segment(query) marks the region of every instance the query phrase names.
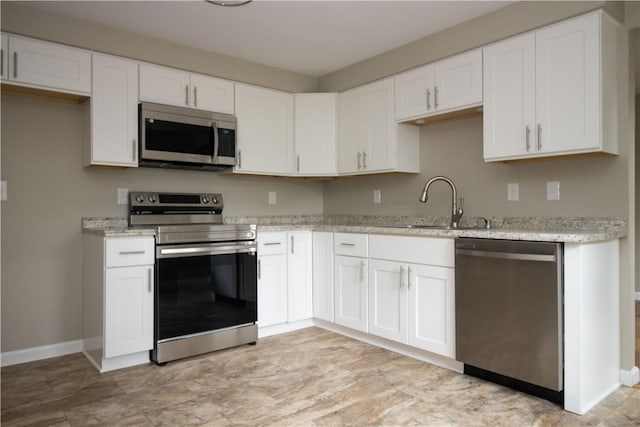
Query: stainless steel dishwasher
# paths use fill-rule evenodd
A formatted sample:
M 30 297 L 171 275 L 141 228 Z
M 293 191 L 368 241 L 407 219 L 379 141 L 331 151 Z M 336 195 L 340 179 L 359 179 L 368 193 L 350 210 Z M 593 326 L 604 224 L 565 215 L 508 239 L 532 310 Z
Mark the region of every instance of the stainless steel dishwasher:
M 563 336 L 562 281 L 563 247 L 561 243 L 536 242 L 461 238 L 456 240 L 455 266 L 456 306 L 456 359 L 464 363 L 465 373 L 545 398 L 558 403 L 563 403 Z

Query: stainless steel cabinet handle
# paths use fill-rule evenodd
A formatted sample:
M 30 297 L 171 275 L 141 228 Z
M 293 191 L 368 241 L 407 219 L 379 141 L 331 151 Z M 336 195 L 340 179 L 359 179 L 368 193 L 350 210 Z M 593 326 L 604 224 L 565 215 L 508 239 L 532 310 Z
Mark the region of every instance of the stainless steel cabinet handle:
M 187 84 L 185 87 L 185 105 L 188 106 L 189 104 L 189 87 Z
M 358 169 L 360 169 L 362 168 L 361 163 L 362 165 L 361 158 L 362 160 L 362 156 L 361 152 L 358 152 L 357 155 L 357 163 Z
M 294 254 L 294 236 L 292 236 L 290 237 L 291 243 L 291 254 Z
M 238 157 L 237 168 L 240 169 L 242 168 L 241 161 L 242 161 L 241 150 L 238 150 Z
M 411 289 L 412 287 L 411 282 L 412 270 L 410 266 L 408 268 L 408 280 L 407 278 L 408 284 L 408 289 Z
M 119 251 L 119 254 L 122 255 L 130 255 L 143 254 L 147 251 L 141 250 L 137 251 Z
M 150 269 L 148 269 L 148 292 L 151 293 L 152 291 L 152 270 Z
M 197 97 L 197 87 L 198 86 L 194 87 L 194 106 L 197 107 L 198 98 Z
M 355 247 L 355 244 L 349 243 L 340 243 L 340 246 L 351 247 Z
M 364 281 L 365 277 L 364 275 L 365 265 L 365 261 L 361 261 L 361 281 Z
M 525 135 L 526 147 L 526 151 L 529 152 L 530 150 L 530 133 L 531 131 L 529 126 L 527 125 L 525 129 Z
M 261 261 L 262 260 L 258 259 L 257 264 L 257 271 L 258 279 L 261 279 Z
M 431 105 L 430 100 L 431 93 L 430 89 L 427 89 L 426 94 L 426 102 L 427 110 L 429 110 L 431 109 Z
M 434 88 L 434 108 L 438 109 L 438 93 L 439 91 L 436 85 Z
M 297 160 L 296 171 L 299 172 L 300 172 L 300 155 L 297 155 Z
M 14 78 L 16 78 L 17 80 L 18 74 L 18 53 L 16 52 L 14 52 L 14 64 L 13 62 L 14 68 Z
M 542 129 L 541 124 L 538 124 L 537 127 L 537 150 L 541 150 L 542 149 L 541 134 Z
M 136 139 L 133 139 L 132 142 L 132 159 L 135 163 L 136 159 L 137 149 Z
M 368 167 L 367 164 L 367 152 L 365 151 L 363 151 L 363 169 L 366 169 Z
M 0 75 L 4 75 L 4 49 L 0 49 Z
M 403 288 L 404 286 L 404 267 L 402 266 L 400 266 L 400 288 Z
M 263 246 L 268 246 L 279 245 L 282 243 L 280 242 L 267 242 L 263 244 L 265 245 Z

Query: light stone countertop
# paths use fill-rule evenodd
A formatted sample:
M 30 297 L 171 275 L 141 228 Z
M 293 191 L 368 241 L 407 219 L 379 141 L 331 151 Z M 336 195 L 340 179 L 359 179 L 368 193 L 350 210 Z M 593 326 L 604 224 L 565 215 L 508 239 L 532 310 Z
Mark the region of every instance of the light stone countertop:
M 447 218 L 433 217 L 400 217 L 350 216 L 292 215 L 290 216 L 252 217 L 225 217 L 225 223 L 253 223 L 258 225 L 258 232 L 303 230 L 348 233 L 381 234 L 405 236 L 453 238 L 462 237 L 497 239 L 576 243 L 588 243 L 623 238 L 627 235 L 626 220 L 618 218 L 490 218 L 494 228 L 484 229 L 407 228 L 406 224 L 429 224 L 446 225 Z M 82 227 L 84 233 L 98 234 L 107 237 L 154 236 L 154 231 L 150 229 L 128 227 L 126 218 L 83 218 Z M 463 226 L 479 226 L 479 218 L 467 218 Z

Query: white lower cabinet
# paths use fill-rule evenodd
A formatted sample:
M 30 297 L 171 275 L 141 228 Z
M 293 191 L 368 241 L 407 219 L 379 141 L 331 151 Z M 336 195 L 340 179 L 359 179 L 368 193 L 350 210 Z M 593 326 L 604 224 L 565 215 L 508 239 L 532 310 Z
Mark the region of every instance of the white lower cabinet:
M 154 263 L 154 253 L 155 245 L 153 237 L 129 237 L 107 238 L 98 235 L 83 234 L 83 351 L 92 363 L 102 372 L 148 362 L 149 352 L 153 347 Z
M 397 262 L 378 260 L 369 260 L 369 267 L 369 333 L 398 342 L 407 343 L 407 307 L 408 303 L 407 292 L 407 265 Z
M 334 322 L 334 259 L 333 236 L 333 232 L 313 232 L 312 255 L 313 260 L 312 264 L 313 310 L 313 317 L 330 322 Z
M 335 258 L 335 278 L 334 282 L 335 300 L 335 323 L 347 327 L 367 333 L 367 272 L 368 260 L 364 258 L 350 257 L 338 255 Z
M 258 327 L 270 326 L 312 318 L 312 244 L 311 231 L 297 231 L 295 232 L 258 232 Z
M 410 264 L 407 269 L 408 277 L 408 344 L 428 351 L 455 359 L 455 289 L 454 285 L 455 275 L 453 268 Z

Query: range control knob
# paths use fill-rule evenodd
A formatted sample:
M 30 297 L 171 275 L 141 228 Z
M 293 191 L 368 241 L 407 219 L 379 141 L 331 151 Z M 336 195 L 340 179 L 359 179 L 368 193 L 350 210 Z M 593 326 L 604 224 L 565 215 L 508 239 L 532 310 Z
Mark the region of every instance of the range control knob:
M 201 199 L 201 201 L 203 204 L 207 204 L 209 201 L 209 199 L 205 196 L 204 195 Z
M 214 204 L 218 204 L 219 201 L 217 197 L 215 196 L 213 196 L 211 200 L 212 203 Z
M 148 196 L 148 199 L 150 203 L 154 203 L 156 200 L 156 199 L 155 195 L 152 194 Z
M 145 199 L 143 195 L 139 194 L 137 195 L 135 200 L 139 203 L 145 202 L 144 201 Z

